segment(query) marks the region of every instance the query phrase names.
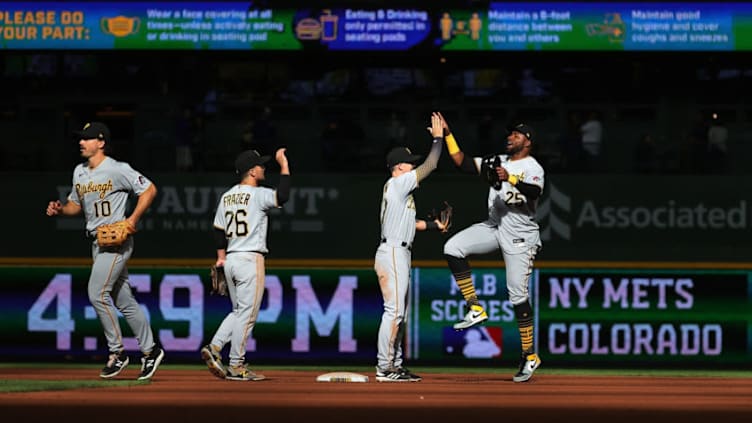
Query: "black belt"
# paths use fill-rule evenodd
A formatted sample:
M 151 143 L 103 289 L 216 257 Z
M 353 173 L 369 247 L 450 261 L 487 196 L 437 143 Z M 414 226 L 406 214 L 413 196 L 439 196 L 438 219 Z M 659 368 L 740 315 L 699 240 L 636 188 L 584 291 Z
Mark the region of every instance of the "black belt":
M 409 250 L 411 250 L 411 244 L 403 241 L 398 243 L 401 247 L 404 247 L 408 249 Z M 387 243 L 387 239 L 386 238 L 382 238 L 381 241 L 381 243 Z
M 241 253 L 254 253 L 266 256 L 267 253 L 260 252 L 260 251 L 251 250 L 249 251 L 231 251 L 226 253 L 226 254 Z

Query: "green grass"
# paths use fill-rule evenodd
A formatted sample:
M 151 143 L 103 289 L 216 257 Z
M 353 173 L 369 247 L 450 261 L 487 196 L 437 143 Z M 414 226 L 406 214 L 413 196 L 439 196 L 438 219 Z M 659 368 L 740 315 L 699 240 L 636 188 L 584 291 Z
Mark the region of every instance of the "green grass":
M 148 384 L 148 381 L 131 381 L 133 380 L 117 381 L 85 380 L 65 380 L 61 381 L 49 380 L 28 380 L 6 379 L 0 379 L 0 393 L 22 392 L 45 391 L 54 391 L 87 388 L 100 388 L 104 386 L 109 387 L 115 386 L 119 387 Z

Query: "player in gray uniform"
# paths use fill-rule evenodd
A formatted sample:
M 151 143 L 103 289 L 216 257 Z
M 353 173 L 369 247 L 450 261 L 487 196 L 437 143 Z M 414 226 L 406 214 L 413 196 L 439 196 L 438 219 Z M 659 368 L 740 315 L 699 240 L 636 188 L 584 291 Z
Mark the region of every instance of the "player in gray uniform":
M 538 226 L 535 220 L 535 211 L 544 186 L 544 171 L 540 164 L 529 154 L 535 133 L 529 125 L 519 124 L 513 127 L 506 139 L 506 154 L 470 159 L 460 150 L 446 122 L 442 117 L 447 148 L 456 166 L 464 172 L 484 175 L 490 185 L 488 197 L 488 220 L 475 224 L 457 233 L 445 243 L 444 252 L 449 267 L 469 307 L 463 320 L 454 325 L 455 330 L 464 330 L 487 320 L 488 316 L 477 297 L 472 279 L 468 256 L 488 253 L 500 249 L 506 266 L 506 280 L 509 299 L 514 308 L 520 334 L 522 353 L 518 372 L 513 377 L 514 382 L 524 382 L 530 379 L 541 362 L 534 345 L 533 316 L 529 295 L 529 284 L 535 256 L 542 246 Z
M 443 225 L 437 220 L 428 222 L 416 218 L 416 208 L 412 193 L 427 176 L 436 168 L 442 148 L 442 139 L 443 129 L 441 120 L 435 113 L 432 117 L 431 133 L 433 137 L 433 143 L 429 154 L 424 163 L 415 168 L 415 164 L 422 156 L 412 154 L 409 149 L 402 147 L 393 148 L 387 155 L 387 166 L 392 176 L 384 184 L 380 213 L 381 229 L 381 241 L 375 256 L 375 268 L 384 301 L 384 310 L 378 334 L 376 380 L 380 382 L 416 382 L 422 379 L 403 367 L 402 343 L 405 333 L 405 322 L 407 315 L 407 303 L 411 266 L 411 248 L 416 230 L 444 230 Z
M 103 327 L 109 350 L 109 359 L 99 375 L 103 378 L 114 378 L 129 364 L 129 359 L 124 350 L 122 334 L 118 320 L 117 309 L 121 312 L 138 340 L 139 347 L 143 354 L 141 371 L 138 380 L 146 380 L 153 376 L 164 357 L 165 353 L 155 340 L 149 322 L 136 300 L 129 284 L 127 263 L 133 251 L 134 244 L 133 237 L 129 236 L 125 243 L 117 247 L 101 248 L 96 243 L 96 230 L 98 226 L 125 220 L 129 225 L 131 233 L 135 232 L 139 220 L 149 207 L 157 192 L 154 184 L 126 163 L 117 161 L 107 156 L 104 149 L 111 140 L 109 128 L 99 121 L 86 124 L 82 130 L 77 132 L 81 154 L 88 161 L 78 165 L 73 172 L 72 189 L 64 205 L 59 201 L 50 201 L 46 211 L 47 216 L 84 214 L 86 222 L 86 235 L 93 239 L 92 244 L 93 267 L 88 284 L 88 295 Z M 125 214 L 129 192 L 139 196 L 133 212 L 126 219 Z
M 201 348 L 201 355 L 214 376 L 231 380 L 251 381 L 263 380 L 264 376 L 256 373 L 247 368 L 245 359 L 247 339 L 255 325 L 265 287 L 265 256 L 268 252 L 267 245 L 268 213 L 274 208 L 279 208 L 289 199 L 290 187 L 290 172 L 285 147 L 276 151 L 275 158 L 281 168 L 278 190 L 259 185 L 265 178 L 265 164 L 271 157 L 261 156 L 256 150 L 247 150 L 240 154 L 235 161 L 235 168 L 242 181 L 221 195 L 213 223 L 217 248 L 216 267 L 224 267 L 232 309 L 223 321 L 209 344 Z M 225 371 L 221 362 L 221 350 L 230 342 L 229 365 Z

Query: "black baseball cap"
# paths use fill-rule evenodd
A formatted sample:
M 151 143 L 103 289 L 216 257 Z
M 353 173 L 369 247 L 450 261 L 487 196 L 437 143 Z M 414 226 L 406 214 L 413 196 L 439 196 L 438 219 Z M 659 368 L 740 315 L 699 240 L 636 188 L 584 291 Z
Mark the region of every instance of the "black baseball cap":
M 238 174 L 244 174 L 248 171 L 254 167 L 259 165 L 263 165 L 270 160 L 270 156 L 262 156 L 255 150 L 246 150 L 238 155 L 235 161 L 235 167 Z
M 80 139 L 94 139 L 94 138 L 108 142 L 110 141 L 110 132 L 108 126 L 101 122 L 90 122 L 86 123 L 82 129 L 74 132 L 75 137 L 76 135 Z
M 532 142 L 535 137 L 535 133 L 532 127 L 523 123 L 519 123 L 507 129 L 510 132 L 518 132 L 524 135 Z
M 386 159 L 387 163 L 387 167 L 390 168 L 400 163 L 409 163 L 414 164 L 421 160 L 422 156 L 420 155 L 413 155 L 409 148 L 403 147 L 395 147 L 388 153 Z

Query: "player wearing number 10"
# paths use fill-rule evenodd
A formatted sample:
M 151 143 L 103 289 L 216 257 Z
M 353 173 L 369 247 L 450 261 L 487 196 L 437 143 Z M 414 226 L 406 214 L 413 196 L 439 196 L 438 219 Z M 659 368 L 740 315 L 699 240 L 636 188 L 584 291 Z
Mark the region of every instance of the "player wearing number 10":
M 247 368 L 245 359 L 247 339 L 255 325 L 265 286 L 265 256 L 268 252 L 266 241 L 268 224 L 268 214 L 274 207 L 280 207 L 289 199 L 290 187 L 290 171 L 284 147 L 276 151 L 275 158 L 281 168 L 278 190 L 260 186 L 265 177 L 265 165 L 271 157 L 261 155 L 255 150 L 244 151 L 236 158 L 235 167 L 242 181 L 221 196 L 213 222 L 217 252 L 216 266 L 224 269 L 232 310 L 224 319 L 210 343 L 201 349 L 201 355 L 212 373 L 217 377 L 232 380 L 263 380 L 263 376 L 255 373 Z M 230 342 L 229 366 L 226 371 L 222 368 L 220 351 Z
M 47 216 L 84 214 L 86 222 L 86 236 L 92 239 L 93 266 L 88 284 L 88 295 L 103 327 L 109 350 L 109 359 L 99 376 L 103 378 L 114 378 L 129 364 L 129 359 L 125 352 L 117 312 L 121 312 L 138 340 L 143 355 L 139 380 L 151 379 L 166 354 L 155 340 L 149 323 L 136 300 L 129 284 L 127 264 L 134 247 L 133 237 L 129 236 L 121 245 L 107 247 L 99 246 L 96 239 L 96 231 L 99 226 L 126 220 L 130 234 L 135 232 L 138 221 L 150 206 L 157 192 L 154 184 L 126 163 L 114 160 L 105 154 L 106 144 L 111 141 L 109 128 L 99 121 L 86 124 L 81 131 L 77 131 L 81 156 L 88 160 L 76 167 L 73 173 L 73 187 L 64 206 L 60 201 L 50 201 L 46 211 Z M 127 200 L 131 191 L 139 197 L 130 217 L 125 218 Z

